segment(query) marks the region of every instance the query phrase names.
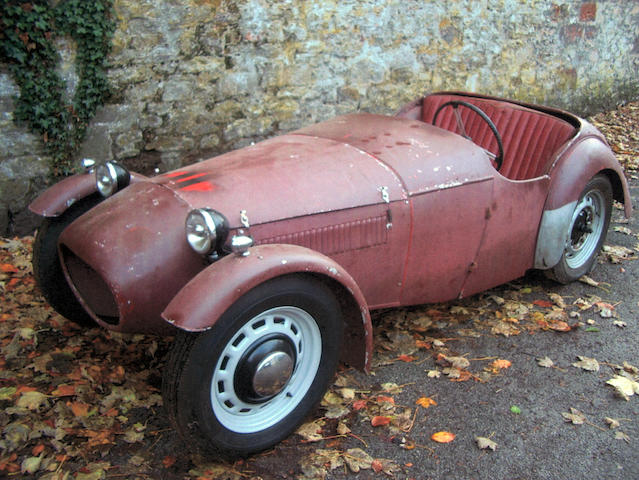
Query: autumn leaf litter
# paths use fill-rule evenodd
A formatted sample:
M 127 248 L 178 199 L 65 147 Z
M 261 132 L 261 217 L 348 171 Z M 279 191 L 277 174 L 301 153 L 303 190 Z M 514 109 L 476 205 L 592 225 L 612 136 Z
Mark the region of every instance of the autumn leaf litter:
M 498 382 L 518 367 L 501 353 L 475 359 L 456 349 L 457 338 L 504 337 L 547 334 L 568 336 L 578 331 L 595 334 L 599 329 L 623 329 L 632 319 L 619 318 L 616 304 L 609 299 L 612 286 L 584 276 L 590 292 L 578 298 L 565 298 L 555 292 L 545 293 L 540 286 L 517 281 L 463 301 L 373 313 L 375 328 L 373 374 L 364 380 L 351 369 L 341 370 L 314 418 L 300 427 L 295 435 L 267 453 L 233 464 L 214 462 L 192 455 L 178 455 L 174 449 L 180 444 L 166 422 L 159 390 L 164 355 L 170 346 L 170 339 L 109 333 L 101 329 L 81 329 L 53 312 L 36 292 L 30 265 L 31 237 L 0 240 L 0 291 L 5 298 L 0 313 L 0 397 L 2 433 L 0 440 L 0 475 L 48 480 L 121 478 L 253 478 L 258 472 L 281 469 L 280 459 L 299 449 L 289 474 L 302 478 L 314 478 L 365 471 L 388 478 L 411 473 L 412 463 L 372 455 L 370 445 L 382 437 L 402 451 L 431 456 L 462 441 L 473 443 L 479 454 L 495 455 L 510 448 L 500 440 L 500 432 L 451 431 L 447 425 L 433 425 L 428 436 L 414 436 L 415 423 L 427 421 L 431 412 L 445 407 L 438 398 L 438 382 Z M 558 375 L 604 375 L 599 384 L 620 402 L 634 402 L 639 396 L 639 370 L 626 359 L 594 359 L 585 351 L 571 362 L 559 362 L 538 351 L 529 361 Z M 638 104 L 633 104 L 593 118 L 593 122 L 605 133 L 629 175 L 636 178 L 639 161 L 639 141 L 620 126 L 627 117 L 639 124 Z M 631 441 L 623 427 L 631 420 L 585 413 L 572 404 L 555 407 L 558 420 L 573 428 L 595 428 L 610 431 L 611 440 Z M 375 371 L 398 366 L 422 371 L 423 381 L 418 386 L 375 382 Z M 634 248 L 607 244 L 601 260 L 621 267 L 637 258 L 638 246 Z M 618 234 L 637 237 L 637 233 L 620 221 L 611 226 Z M 527 415 L 518 405 L 503 406 L 510 415 Z

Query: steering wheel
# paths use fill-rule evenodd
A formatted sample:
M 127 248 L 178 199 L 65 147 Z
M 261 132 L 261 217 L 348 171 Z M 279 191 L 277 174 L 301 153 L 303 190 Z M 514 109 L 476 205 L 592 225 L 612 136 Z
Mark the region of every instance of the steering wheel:
M 502 139 L 495 125 L 489 117 L 477 106 L 467 102 L 454 100 L 443 103 L 436 111 L 433 118 L 432 124 L 436 126 L 436 122 L 439 114 L 445 107 L 452 106 L 455 116 L 458 130 L 461 136 L 475 143 L 469 135 L 467 134 L 464 123 L 458 110 L 459 105 L 470 109 L 479 115 L 483 121 L 487 123 L 493 134 L 497 142 L 498 150 L 497 154 L 484 149 L 489 156 L 495 163 L 497 170 L 500 170 L 503 162 L 504 152 Z

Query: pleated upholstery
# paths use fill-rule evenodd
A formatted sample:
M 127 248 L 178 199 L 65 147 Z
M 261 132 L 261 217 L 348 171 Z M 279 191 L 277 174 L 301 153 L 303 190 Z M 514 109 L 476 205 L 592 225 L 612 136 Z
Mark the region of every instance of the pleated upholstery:
M 476 105 L 492 120 L 501 135 L 504 149 L 504 159 L 500 172 L 503 176 L 515 180 L 524 180 L 544 175 L 550 167 L 554 155 L 561 146 L 575 134 L 575 128 L 564 120 L 539 111 L 501 101 L 453 95 L 432 95 L 424 98 L 422 113 L 422 120 L 431 124 L 435 113 L 443 103 L 453 100 L 464 101 Z M 467 133 L 475 143 L 492 152 L 497 152 L 497 142 L 488 125 L 476 113 L 462 106 L 459 110 Z M 437 126 L 457 133 L 457 123 L 452 107 L 447 107 L 438 114 Z

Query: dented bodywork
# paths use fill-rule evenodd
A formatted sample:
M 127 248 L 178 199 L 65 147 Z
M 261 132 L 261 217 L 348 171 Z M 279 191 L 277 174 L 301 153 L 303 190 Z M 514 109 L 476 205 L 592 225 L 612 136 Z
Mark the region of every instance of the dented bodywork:
M 368 367 L 372 345 L 370 309 L 439 301 L 470 295 L 521 276 L 530 268 L 551 268 L 563 253 L 568 219 L 587 180 L 598 173 L 609 175 L 616 200 L 623 202 L 628 216 L 631 209 L 625 177 L 603 137 L 588 123 L 565 112 L 469 94 L 447 93 L 424 98 L 406 107 L 395 117 L 367 114 L 346 115 L 149 179 L 134 175 L 130 186 L 88 211 L 63 231 L 58 244 L 65 275 L 81 304 L 100 325 L 117 331 L 170 333 L 175 327 L 193 332 L 207 329 L 247 291 L 270 279 L 284 275 L 310 275 L 324 280 L 339 297 L 351 339 L 348 358 L 353 364 Z M 497 171 L 486 151 L 491 144 L 478 145 L 442 126 L 434 126 L 427 113 L 430 100 L 441 103 L 447 98 L 460 98 L 494 110 L 501 120 L 507 156 L 504 171 Z M 221 254 L 219 258 L 205 258 L 191 250 L 184 239 L 184 223 L 189 210 L 210 207 L 226 219 L 230 238 L 237 234 L 250 235 L 255 245 L 244 255 Z M 96 193 L 86 174 L 67 179 L 43 194 L 31 207 L 38 215 L 58 216 L 75 200 Z M 516 135 L 535 137 L 541 123 L 564 133 L 561 140 L 548 136 L 554 143 L 542 157 L 513 144 Z M 534 169 L 513 164 L 516 155 L 524 162 L 527 155 L 536 158 Z

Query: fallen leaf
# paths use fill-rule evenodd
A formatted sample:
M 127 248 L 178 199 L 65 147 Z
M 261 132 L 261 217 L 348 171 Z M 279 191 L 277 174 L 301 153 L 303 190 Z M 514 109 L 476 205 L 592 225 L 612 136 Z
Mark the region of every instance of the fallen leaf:
M 429 397 L 420 397 L 416 402 L 416 404 L 421 406 L 424 408 L 428 408 L 431 406 L 436 406 L 437 402 L 431 398 Z
M 397 358 L 398 360 L 409 363 L 414 361 L 418 358 L 417 357 L 410 355 L 399 355 Z
M 608 259 L 611 263 L 616 264 L 620 263 L 625 260 L 630 260 L 634 255 L 634 251 L 626 247 L 622 246 L 615 246 L 603 245 L 603 251 L 605 252 Z
M 566 332 L 571 331 L 572 327 L 569 325 L 564 321 L 553 321 L 548 323 L 549 328 L 556 331 L 562 332 Z
M 497 443 L 489 439 L 490 438 L 476 436 L 475 439 L 479 449 L 489 449 L 494 451 L 497 447 Z
M 512 405 L 510 408 L 510 411 L 515 414 L 521 414 L 522 411 L 520 407 L 516 405 Z
M 456 356 L 447 356 L 442 353 L 438 354 L 436 362 L 444 366 L 451 366 L 457 369 L 464 369 L 471 365 L 470 364 L 469 360 L 464 357 Z
M 0 400 L 10 400 L 17 392 L 17 391 L 16 387 L 10 386 L 12 387 L 0 387 Z
M 630 438 L 628 435 L 621 431 L 617 431 L 615 434 L 615 439 L 622 440 L 623 440 L 627 443 L 630 443 Z
M 362 409 L 366 407 L 367 403 L 367 400 L 363 399 L 359 399 L 359 400 L 354 401 L 352 405 L 353 406 L 353 410 L 357 411 Z
M 41 443 L 37 445 L 32 449 L 32 454 L 35 456 L 40 454 L 45 448 L 44 444 Z
M 503 305 L 505 302 L 504 298 L 500 297 L 496 295 L 492 295 L 488 297 L 488 298 L 492 300 L 499 306 Z
M 538 299 L 533 301 L 533 304 L 544 308 L 551 308 L 553 305 L 550 301 Z
M 40 469 L 42 462 L 43 454 L 38 455 L 40 456 L 34 457 L 36 456 L 26 458 L 21 465 L 21 472 L 24 473 L 34 474 Z
M 339 422 L 336 430 L 339 435 L 345 435 L 351 432 L 351 430 L 345 423 L 341 422 Z
M 441 374 L 442 373 L 438 370 L 428 370 L 427 372 L 427 376 L 430 378 L 440 378 Z
M 343 388 L 338 390 L 338 392 L 343 399 L 348 400 L 353 400 L 355 397 L 355 390 L 351 388 Z
M 19 271 L 14 265 L 6 263 L 2 263 L 4 264 L 0 264 L 0 271 L 3 273 L 18 273 Z
M 597 307 L 599 315 L 603 318 L 610 318 L 614 316 L 614 311 L 615 307 L 612 305 L 608 303 L 602 302 L 598 302 L 594 304 Z
M 16 404 L 18 407 L 25 408 L 29 410 L 35 410 L 47 404 L 47 396 L 37 391 L 27 391 L 22 393 Z
M 381 386 L 383 390 L 384 391 L 391 394 L 397 394 L 402 392 L 402 387 L 392 382 L 388 382 L 381 385 Z
M 375 399 L 377 403 L 382 404 L 384 403 L 394 405 L 395 401 L 393 397 L 382 395 L 378 395 Z
M 448 375 L 451 377 L 449 381 L 456 382 L 464 382 L 469 380 L 474 377 L 473 376 L 468 370 L 459 370 L 455 369 L 453 370 L 457 370 L 457 374 L 454 376 Z
M 621 425 L 620 424 L 619 420 L 608 417 L 603 418 L 608 425 L 610 429 L 614 429 L 619 427 Z
M 85 417 L 88 415 L 89 411 L 90 405 L 83 402 L 70 402 L 66 404 L 71 408 L 71 409 L 75 417 Z
M 392 420 L 390 417 L 386 416 L 374 416 L 371 420 L 371 425 L 374 427 L 382 426 L 390 424 L 391 420 Z
M 169 468 L 174 465 L 177 459 L 177 457 L 173 455 L 167 455 L 162 459 L 162 463 L 165 468 Z
M 635 375 L 639 375 L 639 368 L 636 367 L 632 365 L 625 361 L 623 363 L 623 370 L 631 374 Z
M 366 452 L 359 448 L 353 448 L 346 451 L 343 457 L 350 470 L 354 473 L 358 473 L 362 469 L 370 469 L 373 462 L 373 458 Z
M 76 395 L 76 387 L 73 385 L 64 384 L 60 384 L 55 390 L 51 392 L 51 395 L 55 397 L 73 396 Z
M 562 416 L 563 416 L 566 422 L 570 422 L 573 424 L 578 425 L 582 424 L 586 421 L 586 417 L 578 410 L 570 406 L 570 413 L 566 412 L 562 412 Z
M 506 337 L 513 335 L 518 335 L 522 332 L 512 324 L 501 321 L 494 325 L 491 329 L 491 333 L 495 335 L 502 335 Z
M 434 433 L 431 437 L 432 440 L 439 443 L 448 443 L 452 442 L 455 438 L 455 434 L 450 432 L 444 431 L 441 431 Z
M 586 275 L 584 275 L 578 279 L 581 282 L 594 287 L 598 287 L 600 284 L 600 282 L 598 282 L 591 278 Z
M 308 422 L 299 427 L 295 433 L 303 437 L 305 441 L 310 442 L 317 442 L 323 440 L 322 429 L 324 421 L 320 419 L 310 422 Z
M 619 226 L 614 226 L 613 229 L 616 233 L 617 232 L 623 233 L 627 235 L 632 235 L 632 231 L 627 227 Z
M 554 366 L 554 362 L 547 356 L 546 356 L 542 358 L 538 358 L 537 361 L 538 365 L 545 368 L 550 368 Z
M 509 368 L 512 364 L 509 360 L 501 359 L 497 359 L 493 361 L 492 366 L 498 369 L 505 369 Z
M 96 468 L 95 470 L 91 470 L 89 473 L 85 473 L 79 472 L 75 478 L 75 480 L 101 480 L 106 478 L 106 471 L 102 468 Z
M 620 375 L 616 375 L 605 383 L 614 387 L 619 395 L 626 400 L 629 400 L 629 396 L 636 394 L 634 393 L 639 394 L 639 383 L 628 378 Z
M 612 324 L 620 328 L 625 328 L 627 325 L 627 323 L 623 321 L 619 320 L 614 320 Z
M 599 371 L 599 364 L 597 360 L 593 358 L 582 356 L 578 356 L 579 360 L 580 361 L 572 363 L 573 366 L 584 370 L 591 371 Z
M 552 302 L 560 308 L 563 309 L 567 308 L 567 306 L 562 296 L 556 293 L 549 293 L 548 295 Z

